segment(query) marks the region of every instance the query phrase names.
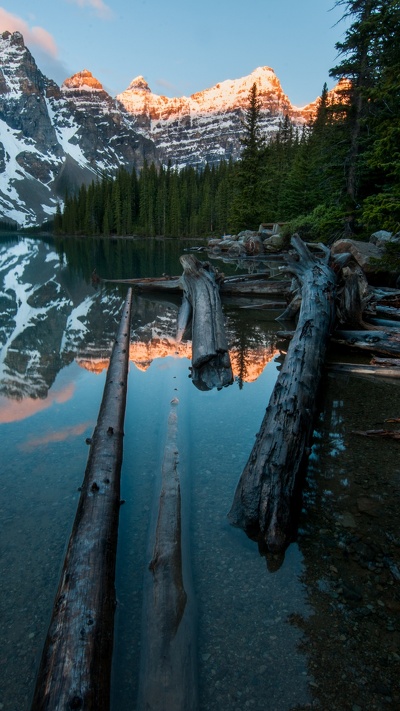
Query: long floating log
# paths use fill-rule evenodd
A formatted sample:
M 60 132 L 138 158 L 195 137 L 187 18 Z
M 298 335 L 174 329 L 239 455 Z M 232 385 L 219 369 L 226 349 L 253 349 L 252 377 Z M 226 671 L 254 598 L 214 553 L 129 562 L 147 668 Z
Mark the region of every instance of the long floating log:
M 241 528 L 252 538 L 259 541 L 260 547 L 272 553 L 282 553 L 291 538 L 291 517 L 295 487 L 304 457 L 305 449 L 311 436 L 316 403 L 316 395 L 321 375 L 327 344 L 335 313 L 335 274 L 328 265 L 329 250 L 324 249 L 325 258 L 321 260 L 311 254 L 297 234 L 291 241 L 300 258 L 300 262 L 292 269 L 301 281 L 302 300 L 297 327 L 275 386 L 254 446 L 239 481 L 228 517 L 232 524 Z
M 140 290 L 164 290 L 175 293 L 179 293 L 182 292 L 181 276 L 163 276 L 161 277 L 146 277 L 127 279 L 104 279 L 99 277 L 99 280 L 103 283 L 127 284 Z
M 141 663 L 137 710 L 144 711 L 195 711 L 198 707 L 197 680 L 197 654 L 194 617 L 194 603 L 189 569 L 183 569 L 183 561 L 181 527 L 181 494 L 178 464 L 176 403 L 173 399 L 168 421 L 167 439 L 162 467 L 162 478 L 155 538 L 151 562 L 144 581 L 144 609 L 142 630 Z
M 264 279 L 252 280 L 243 279 L 242 281 L 230 282 L 225 280 L 221 283 L 220 288 L 221 296 L 227 295 L 256 296 L 260 295 L 268 297 L 283 296 L 289 298 L 291 286 L 291 282 L 287 280 L 280 280 L 272 281 Z
M 288 297 L 290 293 L 290 281 L 286 280 L 279 280 L 273 281 L 258 275 L 238 275 L 232 278 L 228 277 L 222 278 L 219 284 L 220 295 L 265 296 L 273 296 Z M 181 276 L 165 277 L 154 277 L 119 280 L 107 279 L 101 279 L 102 282 L 107 283 L 128 284 L 136 288 L 141 291 L 167 291 L 170 293 L 182 293 L 184 288 L 183 281 Z
M 326 369 L 332 372 L 347 374 L 352 374 L 366 376 L 370 376 L 388 378 L 400 378 L 400 367 L 386 367 L 383 365 L 373 364 L 369 365 L 342 363 L 326 363 Z
M 400 357 L 400 330 L 394 331 L 377 331 L 379 330 L 369 331 L 336 330 L 332 338 L 332 342 L 354 349 L 364 350 L 375 353 Z
M 120 474 L 122 459 L 123 427 L 126 401 L 132 290 L 128 290 L 116 341 L 113 348 L 97 423 L 93 435 L 80 498 L 56 596 L 49 629 L 44 647 L 31 709 L 35 711 L 52 711 L 76 709 L 87 711 L 109 711 L 110 679 L 113 639 L 114 613 L 116 603 L 114 581 L 120 499 Z
M 215 271 L 209 263 L 198 261 L 194 255 L 181 255 L 180 260 L 184 270 L 182 277 L 182 282 L 184 290 L 184 297 L 183 309 L 187 312 L 187 303 L 191 304 L 192 314 L 192 381 L 200 390 L 209 390 L 214 387 L 221 388 L 231 384 L 233 380 L 233 376 L 228 349 L 228 345 L 225 332 L 224 319 Z M 182 310 L 179 319 L 178 336 L 184 331 L 183 319 L 181 319 Z

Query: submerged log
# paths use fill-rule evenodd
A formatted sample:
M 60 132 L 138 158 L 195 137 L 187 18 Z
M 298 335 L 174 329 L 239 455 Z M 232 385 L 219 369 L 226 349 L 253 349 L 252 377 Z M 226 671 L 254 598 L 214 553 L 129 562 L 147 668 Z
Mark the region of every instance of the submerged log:
M 137 711 L 195 711 L 198 706 L 197 683 L 197 659 L 194 618 L 194 603 L 188 566 L 183 567 L 184 556 L 182 552 L 181 519 L 181 496 L 178 466 L 176 401 L 173 400 L 168 422 L 167 440 L 162 468 L 161 490 L 152 559 L 145 577 L 144 590 L 143 639 L 141 647 L 141 667 Z
M 259 546 L 273 553 L 281 553 L 290 541 L 291 533 L 291 517 L 295 489 L 307 445 L 311 436 L 316 403 L 316 396 L 323 365 L 327 343 L 334 317 L 335 288 L 336 276 L 328 265 L 329 251 L 324 247 L 325 259 L 319 259 L 313 256 L 298 236 L 293 236 L 292 243 L 300 257 L 300 262 L 292 268 L 300 279 L 302 287 L 302 302 L 296 332 L 290 343 L 284 363 L 279 375 L 254 446 L 237 487 L 231 509 L 228 515 L 231 524 L 243 528 L 250 537 L 259 541 Z
M 207 262 L 201 262 L 192 255 L 181 255 L 180 260 L 184 270 L 182 281 L 185 297 L 192 307 L 192 381 L 200 390 L 209 390 L 215 387 L 220 388 L 229 385 L 233 382 L 233 377 L 225 332 L 224 320 L 215 271 Z M 179 336 L 184 326 L 182 318 L 179 325 Z
M 120 498 L 120 474 L 122 458 L 123 426 L 126 400 L 132 291 L 128 291 L 118 333 L 113 349 L 97 423 L 93 435 L 79 503 L 62 571 L 51 620 L 41 660 L 31 711 L 55 711 L 59 709 L 81 709 L 85 711 L 109 711 L 111 660 L 112 656 L 115 597 L 114 581 Z

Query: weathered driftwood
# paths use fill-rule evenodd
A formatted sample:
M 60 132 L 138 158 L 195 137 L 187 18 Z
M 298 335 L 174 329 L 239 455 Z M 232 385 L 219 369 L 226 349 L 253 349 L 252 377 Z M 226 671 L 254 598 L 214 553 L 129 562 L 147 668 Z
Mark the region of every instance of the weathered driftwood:
M 220 274 L 219 283 L 220 295 L 261 296 L 272 297 L 279 296 L 288 297 L 290 293 L 290 281 L 284 280 L 279 280 L 271 281 L 264 275 L 238 275 L 234 277 L 224 277 Z M 182 276 L 163 276 L 163 277 L 127 279 L 123 280 L 101 279 L 103 283 L 113 283 L 128 284 L 140 291 L 167 291 L 170 293 L 182 293 L 183 287 Z
M 400 357 L 400 330 L 396 331 L 377 331 L 379 330 L 370 331 L 336 330 L 332 337 L 332 342 L 354 349 L 359 349 L 386 355 L 392 355 L 396 357 Z
M 345 374 L 352 374 L 366 376 L 370 376 L 388 378 L 400 378 L 400 367 L 388 367 L 384 365 L 372 364 L 368 365 L 344 363 L 329 363 L 325 365 L 328 371 Z
M 100 281 L 106 283 L 127 284 L 140 290 L 148 291 L 159 290 L 165 290 L 171 293 L 181 293 L 182 291 L 181 276 L 163 276 L 161 277 L 155 277 L 124 279 L 100 279 Z
M 215 271 L 207 262 L 201 262 L 193 255 L 181 255 L 180 260 L 184 270 L 182 277 L 185 298 L 192 308 L 192 381 L 199 389 L 208 390 L 214 387 L 221 388 L 233 383 L 233 377 L 225 332 L 224 320 Z M 183 317 L 178 320 L 179 327 L 178 336 L 184 331 Z M 184 301 L 186 314 L 188 310 Z
M 227 295 L 256 296 L 274 297 L 279 296 L 289 297 L 290 293 L 290 281 L 286 280 L 280 280 L 272 281 L 265 279 L 252 279 L 248 280 L 246 277 L 241 280 L 231 282 L 225 279 L 220 285 L 220 290 L 221 296 Z
M 284 311 L 276 320 L 284 322 L 284 321 L 295 320 L 300 310 L 302 297 L 301 296 L 301 291 L 297 289 L 291 301 L 288 305 Z
M 372 317 L 376 316 L 380 317 L 380 316 L 391 319 L 393 321 L 400 321 L 400 309 L 389 306 L 383 306 L 379 304 L 375 304 L 375 308 L 366 309 L 366 315 Z
M 250 303 L 244 304 L 241 302 L 235 302 L 233 303 L 242 309 L 272 310 L 277 310 L 281 309 L 285 307 L 285 302 L 280 300 L 281 301 L 275 301 L 268 299 L 267 301 L 258 299 L 253 299 Z
M 368 283 L 366 278 L 360 267 L 344 267 L 341 274 L 344 281 L 343 287 L 338 292 L 337 316 L 339 321 L 349 327 L 373 331 L 374 327 L 364 321 L 363 315 L 365 308 L 371 297 L 369 292 Z
M 197 661 L 193 594 L 188 566 L 183 569 L 181 526 L 181 496 L 178 466 L 176 401 L 173 400 L 168 422 L 167 440 L 163 460 L 161 489 L 152 559 L 144 580 L 144 609 L 142 630 L 141 667 L 137 711 L 173 711 L 195 711 L 198 706 L 197 683 Z
M 393 330 L 400 330 L 400 322 L 386 318 L 381 318 L 371 317 L 367 316 L 367 324 L 370 325 L 369 330 L 384 330 L 388 329 Z
M 389 367 L 398 368 L 400 368 L 400 358 L 384 358 L 376 357 L 374 356 L 371 360 L 371 364 L 382 365 Z
M 377 301 L 393 306 L 397 304 L 397 302 L 400 307 L 400 290 L 394 288 L 386 287 L 370 287 L 371 292 L 373 293 L 376 300 Z
M 107 711 L 109 707 L 110 681 L 115 601 L 114 579 L 120 499 L 120 473 L 122 458 L 123 426 L 126 400 L 132 294 L 129 290 L 124 306 L 118 334 L 113 348 L 97 424 L 93 435 L 79 503 L 64 563 L 39 670 L 31 711 L 55 711 L 59 709 L 81 709 L 85 711 Z
M 375 430 L 357 431 L 352 431 L 352 433 L 360 436 L 376 438 L 376 437 L 390 439 L 400 440 L 400 431 L 394 431 L 388 430 L 379 429 Z
M 302 302 L 296 332 L 291 342 L 282 368 L 280 372 L 255 443 L 236 490 L 233 503 L 228 516 L 231 523 L 244 529 L 249 536 L 259 541 L 261 546 L 274 553 L 283 552 L 291 536 L 291 517 L 295 488 L 306 448 L 311 434 L 316 403 L 316 395 L 320 379 L 327 343 L 334 317 L 335 287 L 336 277 L 328 265 L 329 250 L 324 249 L 325 259 L 318 259 L 312 255 L 299 237 L 295 235 L 291 242 L 300 257 L 300 262 L 293 268 L 302 284 Z

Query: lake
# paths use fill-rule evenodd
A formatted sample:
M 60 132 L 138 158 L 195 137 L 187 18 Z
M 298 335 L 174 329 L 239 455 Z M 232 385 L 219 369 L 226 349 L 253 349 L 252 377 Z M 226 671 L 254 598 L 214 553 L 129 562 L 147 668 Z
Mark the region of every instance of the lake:
M 400 418 L 399 382 L 351 376 L 325 374 L 302 500 L 298 531 L 280 566 L 273 568 L 243 532 L 230 526 L 227 519 L 237 482 L 249 456 L 282 361 L 275 311 L 242 308 L 243 303 L 223 302 L 234 377 L 232 386 L 207 392 L 196 389 L 190 378 L 191 341 L 174 342 L 179 297 L 134 294 L 124 449 L 116 587 L 117 601 L 111 711 L 136 710 L 143 647 L 146 631 L 142 629 L 144 579 L 150 559 L 170 401 L 177 397 L 179 471 L 181 480 L 184 544 L 191 570 L 198 664 L 199 705 L 200 711 L 287 711 L 314 708 L 342 711 L 400 708 L 400 623 L 399 442 L 368 439 L 354 432 L 382 427 L 385 420 Z M 28 711 L 58 581 L 77 505 L 88 453 L 87 441 L 96 423 L 111 349 L 127 288 L 117 284 L 92 285 L 92 272 L 109 279 L 180 274 L 179 255 L 191 245 L 174 241 L 133 241 L 83 239 L 43 240 L 5 235 L 0 238 L 0 444 L 1 448 L 0 501 L 0 711 Z M 239 265 L 214 262 L 227 274 L 258 268 L 251 262 Z

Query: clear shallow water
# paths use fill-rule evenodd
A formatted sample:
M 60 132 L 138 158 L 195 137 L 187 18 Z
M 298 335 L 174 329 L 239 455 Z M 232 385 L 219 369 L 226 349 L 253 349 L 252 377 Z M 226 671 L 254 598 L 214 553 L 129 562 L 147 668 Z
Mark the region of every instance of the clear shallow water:
M 219 392 L 199 392 L 188 379 L 190 363 L 183 350 L 177 354 L 171 338 L 178 301 L 137 296 L 134 301 L 131 358 L 126 415 L 121 509 L 117 570 L 117 608 L 112 700 L 113 711 L 136 708 L 141 642 L 143 579 L 149 560 L 149 536 L 159 489 L 160 471 L 171 399 L 178 396 L 178 429 L 185 546 L 190 556 L 196 605 L 200 709 L 244 709 L 287 711 L 297 708 L 362 709 L 396 708 L 395 677 L 399 666 L 398 585 L 386 561 L 399 565 L 398 510 L 398 442 L 380 443 L 351 436 L 352 429 L 372 427 L 385 411 L 392 417 L 400 408 L 398 386 L 352 378 L 328 378 L 306 486 L 298 541 L 289 547 L 282 567 L 271 575 L 257 548 L 242 532 L 229 526 L 226 517 L 238 479 L 249 454 L 277 374 L 275 324 L 265 312 L 241 311 L 233 306 L 226 307 L 228 337 L 236 349 L 233 358 L 239 382 Z M 19 711 L 29 708 L 36 673 L 89 451 L 85 442 L 95 425 L 105 379 L 105 370 L 124 295 L 118 289 L 96 290 L 89 283 L 93 267 L 107 277 L 177 273 L 182 245 L 109 245 L 72 241 L 60 262 L 53 245 L 23 239 L 16 250 L 15 240 L 0 245 L 0 274 L 3 279 L 18 267 L 2 292 L 0 326 L 7 352 L 1 354 L 0 409 L 0 650 L 0 710 Z M 20 304 L 12 299 L 12 279 L 17 280 Z M 16 333 L 17 310 L 22 307 L 25 319 Z M 54 284 L 59 300 L 54 304 Z

